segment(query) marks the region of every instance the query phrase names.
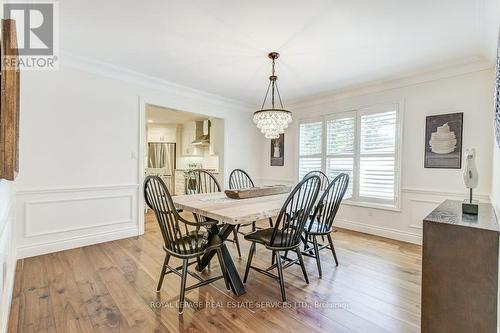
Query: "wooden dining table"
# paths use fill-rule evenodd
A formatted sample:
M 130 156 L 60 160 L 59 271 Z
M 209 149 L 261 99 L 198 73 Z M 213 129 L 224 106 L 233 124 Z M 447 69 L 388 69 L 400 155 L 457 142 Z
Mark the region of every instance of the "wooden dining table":
M 214 236 L 219 235 L 224 241 L 232 233 L 234 228 L 239 224 L 251 222 L 276 216 L 278 215 L 289 193 L 243 199 L 233 199 L 229 198 L 222 192 L 210 193 L 173 196 L 172 198 L 174 203 L 177 208 L 217 220 L 221 223 L 213 226 L 210 231 Z M 227 270 L 232 291 L 238 296 L 246 293 L 245 288 L 227 248 L 224 246 L 222 249 L 223 260 Z M 202 258 L 197 266 L 197 270 L 201 271 L 205 268 L 216 253 L 215 250 L 205 254 Z

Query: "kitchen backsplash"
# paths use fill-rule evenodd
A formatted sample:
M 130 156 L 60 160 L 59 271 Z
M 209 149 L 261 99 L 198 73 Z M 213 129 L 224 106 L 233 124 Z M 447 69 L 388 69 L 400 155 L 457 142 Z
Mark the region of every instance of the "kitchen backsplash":
M 177 164 L 176 169 L 190 169 L 197 168 L 212 169 L 219 170 L 219 156 L 206 153 L 203 157 L 191 157 L 193 156 L 179 157 L 176 164 Z

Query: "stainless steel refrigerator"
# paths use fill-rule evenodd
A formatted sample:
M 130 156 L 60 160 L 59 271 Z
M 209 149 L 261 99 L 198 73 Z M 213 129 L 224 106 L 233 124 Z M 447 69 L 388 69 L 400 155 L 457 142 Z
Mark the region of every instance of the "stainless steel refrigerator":
M 161 177 L 165 183 L 170 193 L 172 194 L 174 189 L 174 171 L 176 167 L 176 143 L 149 142 L 148 145 L 148 168 L 146 172 L 147 175 L 157 175 Z

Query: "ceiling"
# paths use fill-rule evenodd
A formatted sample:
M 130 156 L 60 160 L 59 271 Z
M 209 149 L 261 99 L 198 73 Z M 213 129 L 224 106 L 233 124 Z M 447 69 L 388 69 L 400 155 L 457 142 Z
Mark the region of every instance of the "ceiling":
M 194 113 L 174 110 L 162 107 L 151 105 L 146 105 L 146 118 L 148 123 L 159 124 L 181 124 L 192 121 L 202 121 L 208 118 Z
M 322 0 L 309 1 L 281 0 L 268 1 L 258 0 L 239 1 L 223 0 L 150 0 L 146 1 L 128 0 L 60 0 L 60 46 L 63 51 L 117 66 L 257 106 L 261 103 L 270 73 L 270 62 L 266 55 L 271 50 L 279 51 L 281 55 L 277 64 L 278 83 L 284 101 L 346 87 L 473 59 L 492 59 L 496 42 L 499 12 L 498 0 L 352 0 L 348 1 Z

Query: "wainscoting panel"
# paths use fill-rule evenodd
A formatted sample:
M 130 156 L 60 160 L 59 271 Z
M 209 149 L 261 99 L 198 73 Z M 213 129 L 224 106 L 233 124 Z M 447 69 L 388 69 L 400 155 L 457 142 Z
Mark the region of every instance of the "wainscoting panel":
M 28 257 L 111 240 L 138 235 L 138 220 L 137 207 L 138 185 L 118 185 L 116 186 L 104 186 L 74 188 L 29 189 L 17 191 L 17 198 L 16 203 L 18 236 L 17 245 L 18 258 Z
M 435 200 L 413 199 L 409 199 L 409 206 L 410 228 L 421 229 L 423 228 L 423 219 L 442 202 Z
M 342 205 L 336 220 L 335 225 L 339 227 L 380 236 L 418 244 L 422 243 L 422 221 L 424 217 L 446 199 L 457 200 L 461 201 L 467 197 L 467 193 L 464 188 L 464 193 L 433 190 L 415 189 L 407 189 L 402 190 L 401 211 L 392 211 L 381 209 L 348 205 Z M 474 196 L 482 202 L 489 202 L 489 196 L 485 194 L 480 193 Z

